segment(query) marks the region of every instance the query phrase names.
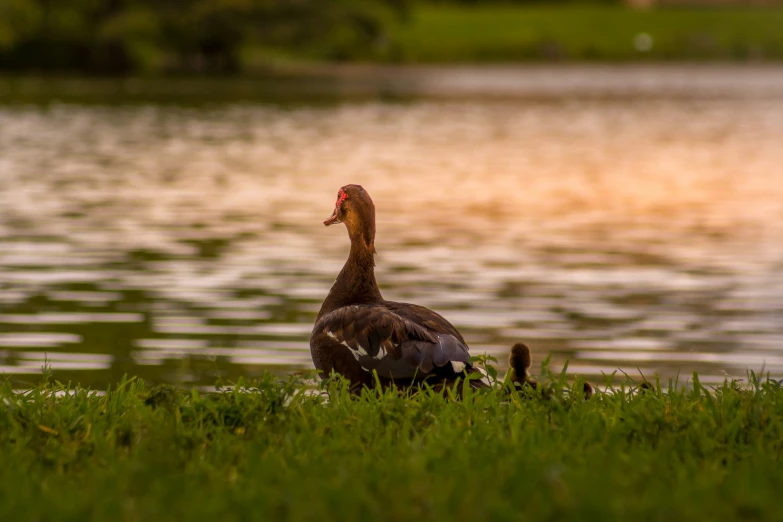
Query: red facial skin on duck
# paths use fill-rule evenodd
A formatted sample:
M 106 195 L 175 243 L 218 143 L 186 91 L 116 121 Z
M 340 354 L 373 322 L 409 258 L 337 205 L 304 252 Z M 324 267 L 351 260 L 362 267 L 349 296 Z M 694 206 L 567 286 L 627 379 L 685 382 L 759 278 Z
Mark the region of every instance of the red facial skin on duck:
M 328 219 L 324 221 L 324 225 L 328 226 L 341 223 L 339 218 L 339 214 L 340 208 L 343 202 L 348 199 L 347 193 L 343 189 L 339 189 L 338 195 L 334 210 L 332 215 Z

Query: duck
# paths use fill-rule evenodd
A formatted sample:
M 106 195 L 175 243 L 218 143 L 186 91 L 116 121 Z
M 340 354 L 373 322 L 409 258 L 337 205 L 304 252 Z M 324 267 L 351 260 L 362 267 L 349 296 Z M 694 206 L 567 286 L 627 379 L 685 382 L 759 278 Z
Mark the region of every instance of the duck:
M 517 343 L 512 346 L 509 356 L 508 364 L 509 370 L 506 381 L 507 384 L 518 391 L 521 391 L 526 388 L 537 390 L 540 386 L 538 382 L 530 375 L 529 370 L 532 365 L 532 356 L 529 347 L 523 343 Z M 589 400 L 594 395 L 594 390 L 591 384 L 586 381 L 582 382 L 582 390 L 585 400 Z M 540 392 L 545 397 L 549 396 L 551 391 L 545 388 Z M 642 387 L 646 384 L 650 384 L 645 382 Z
M 315 367 L 322 378 L 337 373 L 349 380 L 353 392 L 379 383 L 384 387 L 410 388 L 423 383 L 439 388 L 466 377 L 474 389 L 490 386 L 482 372 L 472 363 L 468 344 L 458 330 L 439 313 L 422 306 L 385 300 L 380 292 L 375 275 L 375 206 L 368 192 L 360 185 L 350 184 L 339 188 L 333 214 L 323 222 L 326 227 L 344 223 L 350 240 L 349 255 L 318 312 L 310 339 L 311 354 Z M 530 364 L 529 348 L 519 342 L 512 351 L 511 361 L 517 368 L 514 379 L 521 384 L 528 376 L 527 369 Z

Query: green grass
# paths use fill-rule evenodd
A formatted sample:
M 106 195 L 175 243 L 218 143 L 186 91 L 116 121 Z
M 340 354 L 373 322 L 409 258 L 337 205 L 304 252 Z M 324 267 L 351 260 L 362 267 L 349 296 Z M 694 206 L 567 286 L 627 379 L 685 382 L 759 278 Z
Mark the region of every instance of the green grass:
M 395 45 L 397 58 L 403 61 L 427 63 L 528 61 L 543 60 L 591 60 L 614 61 L 643 60 L 727 60 L 783 59 L 783 8 L 756 9 L 750 8 L 723 8 L 719 9 L 679 8 L 638 11 L 619 6 L 545 6 L 483 5 L 479 7 L 415 5 L 410 22 L 394 28 L 391 40 Z M 634 39 L 638 33 L 647 33 L 653 38 L 653 46 L 649 52 L 638 52 L 634 46 Z
M 734 382 L 708 392 L 697 383 L 692 388 L 632 393 L 630 388 L 596 395 L 586 401 L 566 388 L 546 398 L 530 393 L 495 391 L 468 394 L 461 402 L 424 392 L 412 398 L 389 393 L 350 397 L 340 382 L 327 385 L 324 395 L 309 393 L 298 379 L 281 382 L 269 375 L 250 390 L 209 393 L 145 387 L 141 382 L 125 381 L 101 397 L 79 388 L 62 398 L 52 395 L 66 388 L 44 384 L 22 395 L 0 385 L 0 517 L 4 520 L 144 521 L 157 520 L 428 520 L 781 520 L 780 493 L 783 489 L 783 389 L 773 381 L 753 380 L 749 386 Z

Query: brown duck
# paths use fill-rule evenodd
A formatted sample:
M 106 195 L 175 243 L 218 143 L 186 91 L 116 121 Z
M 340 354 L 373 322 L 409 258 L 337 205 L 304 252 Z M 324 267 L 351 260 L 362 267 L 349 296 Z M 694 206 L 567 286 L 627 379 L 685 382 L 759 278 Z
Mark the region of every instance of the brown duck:
M 339 190 L 333 214 L 323 224 L 327 226 L 344 222 L 351 241 L 350 254 L 318 313 L 310 339 L 311 354 L 316 367 L 323 377 L 334 371 L 350 380 L 355 391 L 374 384 L 373 370 L 383 385 L 405 387 L 425 381 L 435 387 L 480 371 L 472 365 L 468 345 L 456 328 L 439 314 L 422 306 L 384 300 L 378 287 L 374 272 L 375 207 L 368 193 L 360 185 L 346 185 Z M 528 356 L 523 362 L 520 358 L 515 380 L 525 380 L 530 359 L 527 346 L 523 347 Z M 470 382 L 475 388 L 488 386 L 483 380 L 475 379 Z

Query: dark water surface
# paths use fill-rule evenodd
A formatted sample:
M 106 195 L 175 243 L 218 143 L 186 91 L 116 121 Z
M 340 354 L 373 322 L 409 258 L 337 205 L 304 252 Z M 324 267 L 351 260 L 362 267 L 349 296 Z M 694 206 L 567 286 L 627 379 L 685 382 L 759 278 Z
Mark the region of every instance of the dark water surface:
M 188 104 L 144 102 L 103 103 L 99 95 L 89 102 L 24 103 L 7 97 L 0 110 L 0 371 L 20 387 L 36 382 L 47 358 L 57 378 L 102 388 L 125 373 L 156 382 L 212 384 L 217 380 L 311 367 L 307 338 L 316 312 L 348 253 L 348 238 L 342 227 L 323 228 L 340 185 L 359 182 L 373 195 L 378 213 L 377 276 L 385 297 L 433 307 L 460 328 L 474 351 L 503 356 L 514 341 L 525 340 L 539 361 L 550 353 L 556 370 L 569 358 L 571 370 L 593 377 L 619 369 L 672 376 L 699 370 L 705 382 L 763 369 L 783 377 L 783 71 L 740 67 L 712 69 L 636 69 L 435 70 L 409 81 L 387 71 L 378 83 L 381 96 L 319 98 L 317 102 L 225 101 Z M 402 91 L 407 99 L 389 98 L 389 89 Z

